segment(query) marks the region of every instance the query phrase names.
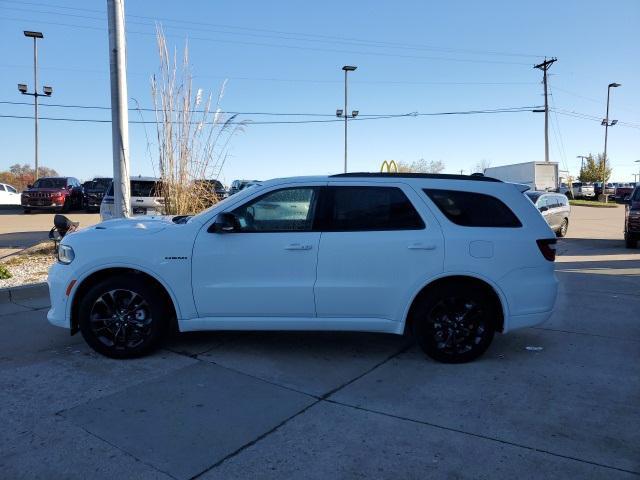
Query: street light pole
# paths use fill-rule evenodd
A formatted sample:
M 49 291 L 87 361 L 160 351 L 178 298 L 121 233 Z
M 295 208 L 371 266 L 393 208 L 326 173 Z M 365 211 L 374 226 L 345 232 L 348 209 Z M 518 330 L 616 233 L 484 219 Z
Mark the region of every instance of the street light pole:
M 620 86 L 620 84 L 614 82 L 608 85 L 607 93 L 607 97 L 606 116 L 602 123 L 605 127 L 605 140 L 604 144 L 603 165 L 603 175 L 602 192 L 605 199 L 605 203 L 608 203 L 608 197 L 606 193 L 606 173 L 607 151 L 608 127 L 616 124 L 618 120 L 613 120 L 610 124 L 609 119 L 610 91 L 611 88 L 615 88 Z
M 341 68 L 344 72 L 344 127 L 344 173 L 347 173 L 348 141 L 348 120 L 349 116 L 348 111 L 348 71 L 355 71 L 358 67 L 346 65 Z M 352 118 L 358 115 L 356 111 Z
M 580 173 L 581 171 L 581 174 L 584 169 L 584 161 L 589 157 L 585 156 L 579 155 L 575 158 L 577 158 L 581 159 L 581 164 Z
M 29 95 L 34 97 L 34 133 L 34 155 L 35 159 L 34 172 L 34 180 L 37 180 L 39 176 L 39 140 L 38 101 L 38 97 L 44 95 L 51 96 L 52 92 L 52 88 L 48 86 L 43 87 L 43 93 L 38 93 L 38 65 L 37 40 L 43 38 L 42 32 L 28 31 L 23 32 L 26 37 L 33 38 L 33 57 L 34 61 L 33 65 L 34 73 L 34 83 L 33 92 L 28 92 L 27 85 L 25 84 L 18 84 L 18 88 L 21 93 L 25 95 Z
M 38 97 L 37 93 L 34 95 L 34 99 L 35 137 L 35 172 L 34 181 L 38 179 L 39 175 L 39 151 L 38 128 Z M 33 39 L 34 65 L 34 92 L 37 92 L 38 87 L 38 80 L 37 76 L 38 70 L 37 42 L 38 37 L 34 36 Z

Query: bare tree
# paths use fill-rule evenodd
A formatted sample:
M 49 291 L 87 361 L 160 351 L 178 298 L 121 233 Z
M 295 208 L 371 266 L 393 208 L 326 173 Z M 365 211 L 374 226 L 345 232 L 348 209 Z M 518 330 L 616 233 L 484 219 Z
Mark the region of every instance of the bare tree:
M 421 173 L 441 173 L 445 168 L 443 161 L 437 160 L 438 161 L 421 159 L 410 163 L 403 161 L 397 161 L 398 172 Z
M 475 172 L 478 173 L 484 173 L 485 170 L 491 166 L 491 161 L 487 159 L 482 159 L 476 164 L 475 168 Z

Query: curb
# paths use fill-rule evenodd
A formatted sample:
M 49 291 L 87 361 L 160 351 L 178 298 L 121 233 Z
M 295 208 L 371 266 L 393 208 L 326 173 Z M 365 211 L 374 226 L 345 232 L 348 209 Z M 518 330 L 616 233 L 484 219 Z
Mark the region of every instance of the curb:
M 18 300 L 24 300 L 43 297 L 49 295 L 49 291 L 47 283 L 42 283 L 14 287 L 0 288 L 0 304 L 7 303 L 11 303 Z

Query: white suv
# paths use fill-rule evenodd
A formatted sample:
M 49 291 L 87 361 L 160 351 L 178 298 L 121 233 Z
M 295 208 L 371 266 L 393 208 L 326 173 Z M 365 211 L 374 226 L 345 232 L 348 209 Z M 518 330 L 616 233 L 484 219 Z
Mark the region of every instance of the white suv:
M 245 190 L 192 217 L 145 217 L 108 221 L 66 236 L 59 247 L 59 261 L 49 271 L 51 306 L 47 319 L 55 325 L 81 332 L 87 342 L 98 352 L 117 358 L 140 356 L 152 350 L 171 326 L 183 331 L 206 330 L 308 330 L 359 331 L 414 334 L 426 354 L 442 362 L 467 362 L 484 353 L 495 334 L 542 323 L 552 314 L 558 284 L 554 272 L 555 236 L 539 212 L 515 185 L 480 176 L 365 173 L 270 180 Z

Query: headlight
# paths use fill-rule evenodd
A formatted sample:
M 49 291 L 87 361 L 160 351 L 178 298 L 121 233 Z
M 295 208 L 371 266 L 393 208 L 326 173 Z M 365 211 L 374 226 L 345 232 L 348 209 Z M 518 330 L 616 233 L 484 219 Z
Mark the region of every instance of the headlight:
M 74 250 L 70 246 L 60 244 L 58 250 L 58 261 L 63 264 L 69 264 L 73 261 L 75 257 Z

